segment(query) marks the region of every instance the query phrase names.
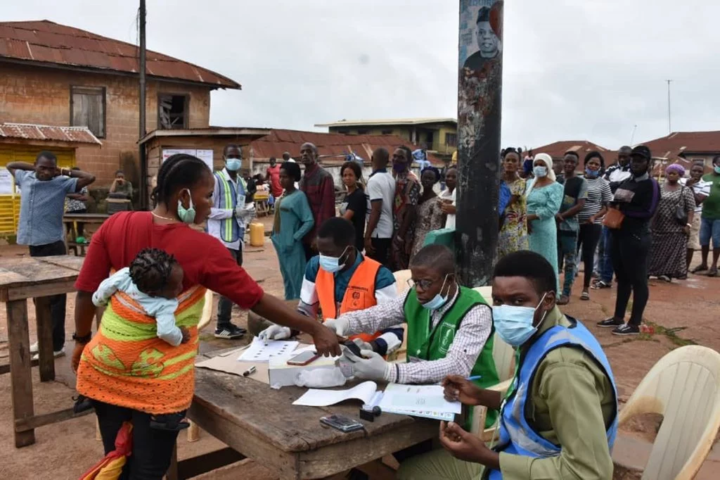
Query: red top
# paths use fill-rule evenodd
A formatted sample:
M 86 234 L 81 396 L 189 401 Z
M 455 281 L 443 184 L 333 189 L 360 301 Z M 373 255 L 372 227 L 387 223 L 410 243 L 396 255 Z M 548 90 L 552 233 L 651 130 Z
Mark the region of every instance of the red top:
M 271 193 L 276 199 L 282 196 L 283 192 L 283 188 L 281 187 L 279 178 L 280 170 L 280 165 L 275 164 L 275 167 L 267 167 L 267 174 L 270 184 Z
M 128 266 L 141 250 L 148 248 L 158 248 L 174 255 L 184 271 L 183 291 L 199 284 L 231 300 L 244 309 L 249 309 L 256 305 L 263 295 L 263 290 L 232 257 L 219 240 L 205 233 L 196 231 L 182 223 L 163 225 L 155 225 L 151 212 L 121 212 L 110 217 L 92 237 L 91 244 L 78 279 L 75 285 L 77 290 L 91 292 L 95 292 L 102 281 L 110 275 L 111 270 L 119 270 Z

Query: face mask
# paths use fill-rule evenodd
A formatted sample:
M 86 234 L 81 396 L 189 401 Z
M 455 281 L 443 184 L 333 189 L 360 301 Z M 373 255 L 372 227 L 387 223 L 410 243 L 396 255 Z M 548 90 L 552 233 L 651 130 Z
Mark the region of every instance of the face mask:
M 720 166 L 714 166 L 714 169 L 715 173 L 720 174 Z
M 329 273 L 334 273 L 338 272 L 344 268 L 344 263 L 341 263 L 341 259 L 344 257 L 348 247 L 347 247 L 339 258 L 327 256 L 320 254 L 319 259 L 320 268 Z
M 448 299 L 448 295 L 444 296 L 441 295 L 445 285 L 448 275 L 446 275 L 443 281 L 440 291 L 433 299 L 426 303 L 422 304 L 422 307 L 429 310 L 437 310 L 443 307 L 447 303 Z
M 191 193 L 189 189 L 185 189 L 188 193 L 189 197 L 189 208 L 186 209 L 183 205 L 181 199 L 178 199 L 178 216 L 181 221 L 186 224 L 191 224 L 194 222 L 196 214 L 192 200 Z
M 514 347 L 519 347 L 529 340 L 537 331 L 538 327 L 542 324 L 548 312 L 546 312 L 537 327 L 532 326 L 535 312 L 540 307 L 546 296 L 547 292 L 542 298 L 538 306 L 534 308 L 505 305 L 497 306 L 492 307 L 494 325 L 502 340 Z
M 394 163 L 393 166 L 394 171 L 398 173 L 401 173 L 405 171 L 406 169 L 406 164 L 402 163 Z
M 236 172 L 237 171 L 242 167 L 242 160 L 237 158 L 229 158 L 227 159 L 226 160 L 226 167 L 228 171 Z
M 585 172 L 587 177 L 590 178 L 597 178 L 599 175 L 599 171 L 594 171 L 588 168 L 586 168 Z
M 536 166 L 533 168 L 533 172 L 535 176 L 540 178 L 548 176 L 547 175 L 547 167 L 540 166 Z

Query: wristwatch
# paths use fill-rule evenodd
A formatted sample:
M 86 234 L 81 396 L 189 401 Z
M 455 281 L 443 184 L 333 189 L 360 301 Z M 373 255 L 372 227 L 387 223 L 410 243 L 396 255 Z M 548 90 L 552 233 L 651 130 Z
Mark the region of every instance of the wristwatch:
M 72 338 L 76 343 L 85 344 L 89 343 L 92 337 L 92 332 L 91 332 L 84 336 L 78 336 L 75 332 L 72 336 Z

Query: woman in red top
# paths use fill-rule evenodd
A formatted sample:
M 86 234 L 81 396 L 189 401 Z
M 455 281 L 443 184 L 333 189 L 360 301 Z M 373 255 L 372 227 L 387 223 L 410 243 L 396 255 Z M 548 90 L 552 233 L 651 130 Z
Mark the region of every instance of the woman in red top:
M 263 291 L 234 260 L 217 239 L 189 227 L 190 223 L 202 224 L 210 214 L 214 184 L 213 175 L 204 162 L 190 155 L 173 155 L 162 164 L 152 196 L 155 206 L 153 212 L 121 212 L 109 218 L 93 237 L 85 262 L 76 283 L 77 293 L 75 310 L 76 332 L 72 364 L 78 375 L 78 391 L 92 400 L 97 414 L 106 454 L 114 449 L 115 436 L 125 420 L 133 424 L 133 452 L 126 467 L 131 479 L 161 479 L 167 470 L 177 435 L 177 421 L 190 406 L 194 384 L 193 368 L 198 342 L 197 324 L 201 314 L 205 287 L 276 323 L 313 335 L 318 353 L 340 355 L 336 336 L 322 325 L 292 310 L 281 301 Z M 97 335 L 91 340 L 91 328 L 95 310 L 91 295 L 111 272 L 128 266 L 138 253 L 145 248 L 159 248 L 173 255 L 184 270 L 183 289 L 176 314 L 176 324 L 187 327 L 191 335 L 189 343 L 174 347 L 157 339 L 155 322 L 133 303 L 131 298 L 116 294 L 104 315 Z

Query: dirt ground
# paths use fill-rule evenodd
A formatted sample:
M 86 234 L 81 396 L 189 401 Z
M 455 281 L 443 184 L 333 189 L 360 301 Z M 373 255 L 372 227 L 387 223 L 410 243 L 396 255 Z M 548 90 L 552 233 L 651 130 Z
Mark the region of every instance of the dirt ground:
M 596 328 L 594 323 L 611 315 L 614 308 L 615 290 L 591 291 L 591 301 L 579 301 L 580 289 L 576 287 L 570 304 L 563 309 L 566 313 L 583 321 L 597 337 L 608 355 L 616 377 L 621 404 L 625 403 L 634 389 L 654 364 L 672 349 L 688 344 L 697 344 L 720 350 L 720 279 L 692 275 L 688 280 L 668 284 L 651 280 L 650 301 L 644 319 L 655 329 L 656 333 L 628 339 L 613 337 L 608 330 Z M 9 374 L 0 378 L 0 478 L 25 479 L 75 479 L 103 455 L 101 443 L 95 440 L 95 421 L 92 415 L 36 429 L 36 445 L 16 450 L 13 444 Z M 56 361 L 57 379 L 53 382 L 40 384 L 37 369 L 33 369 L 33 381 L 36 415 L 72 406 L 74 378 L 67 356 Z M 283 288 L 275 253 L 270 242 L 266 241 L 264 247 L 247 249 L 244 256 L 246 269 L 269 293 L 282 296 Z M 179 441 L 179 459 L 191 457 L 221 448 L 222 444 L 203 431 L 199 442 L 189 444 L 182 434 Z M 652 437 L 656 430 L 657 420 L 650 419 L 634 423 L 627 435 L 641 439 Z M 201 351 L 244 344 L 247 339 L 234 342 L 217 340 L 212 337 L 212 331 L 210 327 L 202 333 Z M 0 314 L 0 363 L 7 363 L 7 325 L 5 309 Z M 68 339 L 74 330 L 73 315 L 74 295 L 68 295 L 67 330 Z M 1 246 L 0 257 L 24 255 L 24 248 Z M 706 463 L 703 473 L 720 467 L 720 456 L 716 451 Z M 35 340 L 35 310 L 29 308 L 31 343 Z M 245 325 L 246 313 L 234 311 L 236 324 Z M 65 352 L 70 353 L 72 345 L 68 340 Z M 269 227 L 271 219 L 262 219 Z

